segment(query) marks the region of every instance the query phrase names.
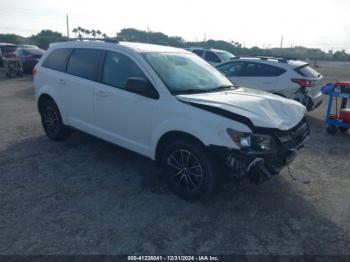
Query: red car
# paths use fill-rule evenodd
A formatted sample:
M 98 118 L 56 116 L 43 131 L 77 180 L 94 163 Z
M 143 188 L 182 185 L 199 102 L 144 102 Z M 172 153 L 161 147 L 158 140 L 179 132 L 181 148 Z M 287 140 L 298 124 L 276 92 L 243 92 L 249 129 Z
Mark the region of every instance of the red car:
M 9 58 L 14 57 L 16 56 L 15 52 L 17 48 L 17 46 L 12 44 L 6 43 L 0 43 L 0 67 L 4 66 L 3 65 L 3 58 Z

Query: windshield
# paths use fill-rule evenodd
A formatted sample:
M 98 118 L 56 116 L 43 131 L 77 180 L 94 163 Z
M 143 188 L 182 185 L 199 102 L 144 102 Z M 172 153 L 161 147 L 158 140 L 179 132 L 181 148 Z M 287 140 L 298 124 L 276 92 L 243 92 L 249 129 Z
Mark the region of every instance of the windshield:
M 225 87 L 231 87 L 233 84 L 218 71 L 202 59 L 195 54 L 179 53 L 145 53 L 145 57 L 165 84 L 172 94 L 209 92 Z
M 228 61 L 235 57 L 235 56 L 230 53 L 226 51 L 220 51 L 215 53 L 220 56 L 220 58 L 224 61 Z

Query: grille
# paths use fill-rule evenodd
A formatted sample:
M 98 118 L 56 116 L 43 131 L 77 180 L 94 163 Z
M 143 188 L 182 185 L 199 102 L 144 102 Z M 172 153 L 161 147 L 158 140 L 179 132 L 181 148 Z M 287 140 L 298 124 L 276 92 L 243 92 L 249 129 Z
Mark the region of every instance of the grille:
M 282 145 L 286 148 L 290 150 L 292 150 L 299 149 L 303 144 L 308 137 L 309 137 L 310 133 L 309 127 L 305 119 L 302 119 L 304 120 L 295 127 L 290 130 L 277 134 L 277 136 Z

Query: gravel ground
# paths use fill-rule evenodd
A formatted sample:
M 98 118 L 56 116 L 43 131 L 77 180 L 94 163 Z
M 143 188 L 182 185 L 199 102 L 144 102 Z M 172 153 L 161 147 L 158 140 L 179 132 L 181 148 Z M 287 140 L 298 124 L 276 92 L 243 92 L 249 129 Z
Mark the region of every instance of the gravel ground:
M 79 132 L 75 132 L 65 143 L 52 142 L 44 135 L 34 103 L 31 77 L 7 80 L 0 71 L 0 254 L 202 254 L 319 254 L 323 255 L 350 254 L 350 134 L 341 134 L 331 137 L 326 134 L 323 119 L 325 105 L 313 112 L 307 114 L 312 130 L 312 138 L 290 167 L 296 180 L 289 176 L 287 170 L 283 170 L 281 175 L 260 186 L 251 185 L 248 181 L 238 186 L 233 183 L 222 185 L 213 197 L 195 202 L 187 202 L 176 197 L 166 188 L 162 176 L 162 171 L 151 162 L 143 157 Z M 325 81 L 349 77 L 348 68 L 328 65 L 319 69 L 326 77 Z

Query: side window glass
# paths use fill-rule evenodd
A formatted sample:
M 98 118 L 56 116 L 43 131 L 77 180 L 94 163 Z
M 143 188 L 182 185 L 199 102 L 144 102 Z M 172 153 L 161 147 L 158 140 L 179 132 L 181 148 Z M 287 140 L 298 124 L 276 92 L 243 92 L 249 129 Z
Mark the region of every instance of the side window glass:
M 43 63 L 42 66 L 48 68 L 62 72 L 64 72 L 66 68 L 66 65 L 67 61 L 72 49 L 56 49 L 50 53 Z
M 75 49 L 69 59 L 67 69 L 67 73 L 73 75 L 90 80 L 94 81 L 97 79 L 99 64 L 102 52 L 101 50 L 94 49 L 90 49 L 78 48 L 80 49 Z
M 276 76 L 278 76 L 286 72 L 286 70 L 281 68 L 269 65 L 263 64 L 261 64 L 261 76 L 271 77 Z
M 229 77 L 240 76 L 241 69 L 243 68 L 243 62 L 229 62 L 231 63 L 226 63 L 218 67 L 219 71 L 223 73 L 224 75 Z
M 127 81 L 130 77 L 142 78 L 146 79 L 147 78 L 142 71 L 137 65 L 137 64 L 128 57 L 122 54 L 115 52 L 107 52 L 104 63 L 102 77 L 102 83 L 115 87 L 124 89 Z
M 206 51 L 205 58 L 205 60 L 210 62 L 219 63 L 221 62 L 220 58 L 214 53 L 210 51 Z
M 201 57 L 203 56 L 204 51 L 202 50 L 193 50 L 192 52 L 196 54 Z
M 267 65 L 268 64 L 250 62 L 246 62 L 246 64 L 243 70 L 242 71 L 242 76 L 253 77 L 271 77 L 278 76 L 286 72 L 284 69 L 273 66 Z

